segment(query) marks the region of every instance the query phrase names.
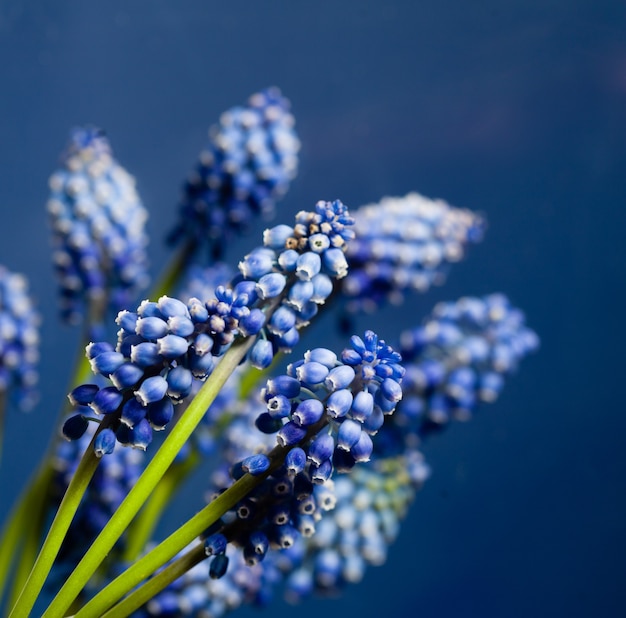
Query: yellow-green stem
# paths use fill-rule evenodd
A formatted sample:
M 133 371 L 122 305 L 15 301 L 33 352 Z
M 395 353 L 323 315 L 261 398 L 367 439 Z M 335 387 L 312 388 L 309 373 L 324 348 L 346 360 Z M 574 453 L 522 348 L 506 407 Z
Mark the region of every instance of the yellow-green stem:
M 140 607 L 189 570 L 206 558 L 203 544 L 201 543 L 169 565 L 141 586 L 135 590 L 127 597 L 108 611 L 102 615 L 102 618 L 124 618 Z
M 104 558 L 144 504 L 217 395 L 224 384 L 255 341 L 254 336 L 236 343 L 228 350 L 175 426 L 127 496 L 105 526 L 67 580 L 44 614 L 45 618 L 61 616 L 79 594 Z

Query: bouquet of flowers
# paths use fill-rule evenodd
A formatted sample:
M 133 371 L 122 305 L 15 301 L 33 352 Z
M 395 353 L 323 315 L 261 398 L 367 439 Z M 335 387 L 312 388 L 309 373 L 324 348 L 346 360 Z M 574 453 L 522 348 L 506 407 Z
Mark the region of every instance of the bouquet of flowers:
M 0 585 L 10 617 L 28 617 L 38 606 L 43 617 L 220 616 L 246 603 L 267 604 L 278 591 L 294 602 L 316 593 L 334 593 L 361 579 L 368 565 L 381 565 L 414 496 L 430 473 L 420 449 L 423 441 L 455 420 L 469 420 L 481 403 L 494 401 L 524 355 L 538 347 L 538 336 L 525 325 L 525 317 L 502 293 L 438 304 L 424 320 L 387 343 L 375 334 L 376 312 L 386 304 L 400 305 L 444 280 L 449 267 L 483 236 L 486 224 L 480 215 L 413 193 L 350 209 L 339 200 L 311 202 L 292 219 L 266 228 L 259 246 L 240 259 L 236 268 L 228 264 L 229 243 L 258 217 L 269 219 L 297 173 L 299 146 L 289 102 L 275 87 L 222 114 L 183 189 L 177 221 L 167 239 L 175 255 L 144 301 L 135 300 L 148 286 L 146 212 L 131 176 L 114 158 L 107 136 L 94 126 L 74 129 L 59 170 L 51 176 L 48 209 L 53 237 L 53 262 L 59 281 L 61 320 L 82 325 L 84 336 L 67 403 L 59 410 L 59 431 L 4 525 L 0 542 Z M 39 317 L 23 276 L 0 269 L 0 386 L 3 398 L 24 409 L 36 404 Z M 164 540 L 155 538 L 155 528 L 185 480 L 200 465 L 208 466 L 206 504 Z M 321 312 L 330 312 L 346 343 L 343 350 L 331 350 L 320 331 L 308 346 L 299 342 Z M 371 330 L 350 332 L 356 313 L 371 317 Z

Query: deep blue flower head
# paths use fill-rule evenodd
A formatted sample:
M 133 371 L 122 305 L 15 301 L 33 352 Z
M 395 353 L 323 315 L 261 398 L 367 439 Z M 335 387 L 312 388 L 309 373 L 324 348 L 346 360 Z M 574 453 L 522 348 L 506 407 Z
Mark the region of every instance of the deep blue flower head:
M 24 411 L 30 409 L 37 401 L 36 385 L 38 380 L 37 368 L 39 360 L 39 328 L 40 318 L 29 295 L 27 281 L 24 276 L 10 272 L 0 265 L 0 393 L 10 393 L 13 402 Z
M 404 398 L 394 417 L 394 422 L 400 424 L 405 440 L 410 428 L 422 435 L 444 425 L 453 419 L 465 420 L 471 417 L 480 402 L 492 402 L 497 398 L 504 385 L 504 377 L 515 371 L 522 358 L 537 348 L 539 343 L 537 335 L 526 326 L 524 314 L 512 305 L 503 294 L 493 294 L 482 298 L 465 297 L 456 302 L 439 303 L 421 327 L 402 333 L 400 347 L 404 364 L 407 370 L 403 384 Z
M 147 285 L 146 235 L 144 230 L 147 214 L 136 192 L 134 179 L 113 158 L 108 140 L 101 130 L 91 127 L 77 128 L 72 132 L 69 145 L 62 159 L 62 167 L 50 177 L 50 196 L 47 206 L 51 221 L 54 248 L 53 259 L 60 285 L 62 317 L 69 322 L 79 321 L 86 307 L 110 308 L 114 313 L 129 305 L 139 291 Z
M 360 207 L 354 213 L 356 238 L 347 249 L 346 255 L 350 268 L 350 273 L 342 283 L 342 292 L 347 298 L 346 307 L 348 311 L 373 311 L 385 302 L 400 303 L 409 291 L 425 292 L 431 285 L 443 283 L 448 264 L 462 260 L 467 244 L 481 241 L 485 225 L 482 218 L 468 210 L 455 208 L 440 200 L 431 200 L 416 193 L 411 193 L 401 198 L 384 197 L 379 203 Z
M 180 221 L 169 237 L 171 242 L 190 241 L 194 247 L 209 246 L 215 258 L 220 256 L 227 240 L 233 233 L 245 230 L 256 215 L 272 215 L 275 203 L 286 191 L 297 172 L 300 143 L 294 129 L 294 119 L 290 111 L 290 104 L 277 88 L 269 88 L 251 96 L 246 106 L 235 107 L 222 114 L 219 124 L 210 129 L 209 142 L 200 155 L 198 164 L 185 184 L 180 209 Z

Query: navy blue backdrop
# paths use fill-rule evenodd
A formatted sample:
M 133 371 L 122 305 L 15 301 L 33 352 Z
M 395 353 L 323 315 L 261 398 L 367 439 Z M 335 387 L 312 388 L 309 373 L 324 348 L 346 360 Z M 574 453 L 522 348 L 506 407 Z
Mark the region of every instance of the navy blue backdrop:
M 119 161 L 137 177 L 140 191 L 150 211 L 151 259 L 156 274 L 168 256 L 161 240 L 173 222 L 179 188 L 219 113 L 267 85 L 278 85 L 291 100 L 302 142 L 301 173 L 279 209 L 282 218 L 321 199 L 339 198 L 353 206 L 413 190 L 485 213 L 489 223 L 488 235 L 452 273 L 446 285 L 371 324 L 387 338 L 394 339 L 395 327 L 415 325 L 437 300 L 501 290 L 526 311 L 529 323 L 541 336 L 542 347 L 508 383 L 498 404 L 485 407 L 471 423 L 457 426 L 430 441 L 424 451 L 435 473 L 417 498 L 386 566 L 373 569 L 340 599 L 309 602 L 297 609 L 298 615 L 361 616 L 479 617 L 623 615 L 626 543 L 624 357 L 623 325 L 626 204 L 626 4 L 609 0 L 412 1 L 210 2 L 206 0 L 106 2 L 3 0 L 0 13 L 0 263 L 28 275 L 43 314 L 42 404 L 30 415 L 10 415 L 1 477 L 0 517 L 4 517 L 47 442 L 65 385 L 78 333 L 58 325 L 45 210 L 47 179 L 73 125 L 92 122 L 106 128 Z M 271 616 L 293 616 L 292 608 L 277 601 Z M 241 242 L 241 252 L 256 243 L 258 235 Z M 200 488 L 185 491 L 190 503 Z

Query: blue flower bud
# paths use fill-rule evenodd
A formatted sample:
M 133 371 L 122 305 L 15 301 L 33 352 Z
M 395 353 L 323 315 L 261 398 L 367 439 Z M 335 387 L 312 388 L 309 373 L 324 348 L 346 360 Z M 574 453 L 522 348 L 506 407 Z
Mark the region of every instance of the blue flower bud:
M 300 255 L 298 252 L 292 249 L 288 249 L 281 252 L 278 258 L 278 264 L 283 270 L 287 272 L 293 272 L 296 268 L 298 259 Z
M 337 248 L 330 248 L 324 252 L 323 259 L 324 267 L 334 276 L 338 279 L 345 277 L 348 273 L 348 263 L 342 250 Z
M 77 440 L 85 433 L 89 425 L 89 421 L 81 414 L 77 414 L 70 417 L 64 422 L 62 430 L 63 437 L 70 441 Z
M 143 376 L 144 372 L 141 367 L 133 363 L 126 362 L 121 365 L 111 374 L 110 379 L 117 389 L 121 390 L 135 385 Z
M 210 564 L 209 571 L 209 576 L 213 579 L 219 579 L 224 576 L 228 568 L 229 559 L 226 554 L 217 554 L 213 559 Z
M 292 284 L 288 294 L 288 303 L 295 308 L 300 311 L 304 308 L 311 299 L 314 291 L 314 287 L 312 281 L 297 281 Z
M 334 391 L 347 388 L 354 380 L 356 376 L 354 369 L 347 365 L 340 365 L 340 366 L 332 368 L 329 373 L 324 382 L 325 387 L 330 391 Z
M 327 234 L 319 233 L 310 236 L 308 241 L 309 247 L 313 252 L 318 253 L 322 253 L 330 247 L 330 239 Z
M 155 340 L 166 335 L 168 332 L 168 323 L 159 317 L 154 317 L 150 316 L 148 317 L 142 317 L 137 320 L 135 332 L 139 335 L 150 340 Z
M 101 354 L 105 352 L 114 352 L 113 346 L 107 342 L 92 342 L 87 345 L 85 349 L 86 357 L 90 360 Z
M 333 471 L 332 461 L 328 458 L 319 465 L 313 464 L 310 467 L 309 474 L 313 483 L 316 484 L 323 484 L 330 479 Z
M 299 447 L 293 447 L 287 454 L 285 458 L 285 466 L 289 475 L 294 476 L 303 471 L 305 467 L 307 458 L 305 451 Z
M 268 380 L 266 386 L 266 396 L 281 395 L 289 399 L 296 398 L 300 393 L 300 382 L 296 379 L 290 376 L 284 375 L 279 376 Z
M 188 341 L 183 337 L 171 334 L 157 339 L 157 348 L 160 355 L 169 360 L 175 359 L 185 354 L 189 347 Z
M 139 389 L 135 393 L 136 398 L 145 406 L 151 403 L 161 400 L 166 394 L 169 383 L 161 376 L 154 376 L 148 378 L 143 381 Z
M 323 433 L 313 439 L 308 449 L 308 457 L 312 462 L 318 466 L 322 464 L 323 461 L 330 459 L 335 447 L 334 439 L 329 433 Z
M 274 357 L 274 352 L 272 343 L 265 339 L 258 339 L 252 347 L 248 355 L 249 360 L 252 366 L 260 370 L 265 369 L 271 365 Z
M 274 342 L 280 351 L 286 352 L 290 352 L 295 346 L 299 341 L 299 334 L 298 329 L 294 327 L 281 335 L 274 338 Z
M 146 417 L 153 429 L 158 431 L 163 430 L 173 417 L 174 413 L 174 407 L 172 401 L 167 397 L 163 397 L 162 399 L 148 404 Z
M 263 244 L 267 247 L 277 250 L 281 250 L 285 248 L 285 244 L 288 238 L 292 237 L 294 232 L 293 228 L 287 225 L 282 224 L 266 229 L 263 233 Z
M 285 549 L 292 547 L 298 537 L 298 532 L 294 527 L 289 524 L 283 525 L 276 525 L 271 528 L 269 537 L 272 543 L 278 547 L 278 548 Z
M 248 457 L 242 461 L 242 467 L 244 471 L 254 476 L 260 475 L 268 470 L 270 465 L 270 461 L 266 455 L 262 454 L 257 454 Z
M 99 432 L 94 441 L 94 450 L 96 457 L 100 458 L 104 455 L 112 453 L 115 447 L 116 439 L 115 434 L 111 428 L 106 428 Z
M 324 406 L 321 401 L 314 399 L 306 399 L 298 404 L 297 409 L 292 413 L 293 422 L 300 427 L 307 427 L 315 423 L 321 419 L 324 413 Z
M 276 309 L 273 315 L 272 315 L 268 324 L 268 329 L 271 333 L 278 334 L 284 333 L 294 327 L 296 323 L 296 316 L 293 310 L 285 306 L 281 306 Z
M 126 402 L 122 408 L 120 421 L 131 428 L 145 417 L 147 409 L 135 398 L 132 398 Z
M 185 303 L 178 299 L 165 296 L 161 296 L 157 302 L 157 306 L 163 317 L 167 320 L 174 317 L 182 317 L 189 318 L 189 314 L 188 309 Z
M 78 405 L 87 405 L 91 403 L 95 395 L 99 389 L 98 385 L 92 384 L 84 384 L 75 388 L 69 393 L 68 398 L 71 404 L 75 406 Z
M 152 440 L 152 428 L 148 420 L 144 418 L 137 423 L 132 428 L 128 428 L 124 425 L 120 426 L 127 429 L 129 438 L 127 443 L 133 448 L 145 451 Z
M 291 413 L 291 401 L 287 398 L 281 395 L 276 395 L 267 401 L 267 411 L 272 417 L 278 419 L 286 417 Z
M 266 319 L 265 314 L 261 309 L 253 308 L 247 316 L 245 316 L 239 320 L 239 329 L 244 336 L 250 336 L 258 334 L 265 324 Z
M 363 422 L 371 415 L 374 407 L 374 399 L 371 393 L 367 391 L 359 391 L 354 397 L 354 398 L 351 410 L 351 416 L 356 420 Z
M 348 389 L 342 389 L 332 392 L 326 401 L 326 410 L 329 416 L 335 419 L 343 417 L 347 414 L 351 407 L 353 402 L 353 395 Z
M 315 348 L 307 351 L 304 355 L 305 362 L 314 362 L 324 364 L 329 370 L 336 366 L 338 362 L 337 355 L 333 352 L 325 348 Z
M 348 451 L 356 444 L 360 437 L 361 431 L 361 424 L 350 419 L 346 419 L 340 424 L 337 436 L 337 448 L 343 450 Z
M 119 312 L 115 321 L 122 329 L 128 333 L 135 333 L 136 324 L 138 317 L 137 313 L 135 313 L 125 310 Z
M 256 286 L 256 291 L 261 299 L 266 299 L 273 298 L 279 295 L 283 290 L 285 288 L 286 282 L 284 275 L 272 272 L 261 277 Z
M 313 277 L 319 273 L 321 269 L 321 258 L 317 253 L 309 252 L 301 254 L 297 261 L 296 270 L 296 276 L 303 281 L 311 281 Z
M 373 448 L 373 443 L 369 435 L 364 431 L 362 431 L 357 442 L 350 448 L 350 453 L 354 458 L 356 462 L 365 462 L 369 461 Z
M 200 333 L 195 337 L 193 344 L 193 350 L 196 356 L 203 356 L 208 354 L 212 349 L 214 345 L 213 339 L 208 335 L 204 333 Z
M 239 269 L 243 276 L 249 279 L 259 279 L 264 275 L 271 272 L 276 258 L 275 252 L 264 247 L 259 247 L 246 256 L 239 264 Z
M 191 372 L 183 366 L 178 366 L 170 369 L 166 377 L 168 385 L 167 395 L 176 401 L 180 401 L 190 394 L 193 384 L 193 377 Z
M 244 558 L 248 566 L 252 566 L 262 560 L 265 556 L 269 548 L 269 541 L 265 533 L 260 530 L 255 530 L 250 535 L 244 546 Z
M 269 413 L 265 412 L 258 416 L 255 420 L 255 426 L 263 433 L 267 434 L 271 434 L 275 433 L 280 430 L 283 426 L 281 419 L 273 418 Z
M 174 316 L 169 318 L 167 322 L 169 331 L 171 334 L 183 337 L 188 337 L 194 332 L 195 326 L 192 320 L 186 316 Z
M 91 405 L 95 412 L 99 414 L 109 414 L 115 412 L 121 404 L 123 400 L 123 395 L 114 387 L 106 387 L 99 390 L 96 394 Z
M 206 539 L 204 544 L 205 552 L 206 556 L 212 556 L 222 554 L 226 551 L 227 543 L 227 539 L 222 533 L 216 533 L 211 535 Z
M 318 362 L 312 361 L 310 362 L 306 362 L 296 369 L 296 377 L 302 384 L 314 385 L 322 383 L 325 379 L 329 372 L 328 367 Z
M 108 376 L 116 370 L 124 361 L 124 357 L 122 353 L 110 351 L 112 352 L 103 352 L 90 359 L 90 364 L 93 372 L 101 375 Z
M 333 290 L 333 284 L 331 278 L 325 274 L 321 273 L 314 276 L 312 280 L 313 288 L 313 293 L 310 298 L 310 300 L 318 304 L 324 304 L 327 298 L 329 297 Z
M 292 421 L 290 421 L 282 426 L 278 432 L 276 437 L 277 441 L 280 446 L 291 446 L 300 442 L 306 436 L 306 429 L 297 425 Z
M 130 357 L 132 362 L 142 367 L 150 367 L 158 364 L 161 359 L 159 354 L 158 347 L 156 343 L 145 341 L 131 347 Z

